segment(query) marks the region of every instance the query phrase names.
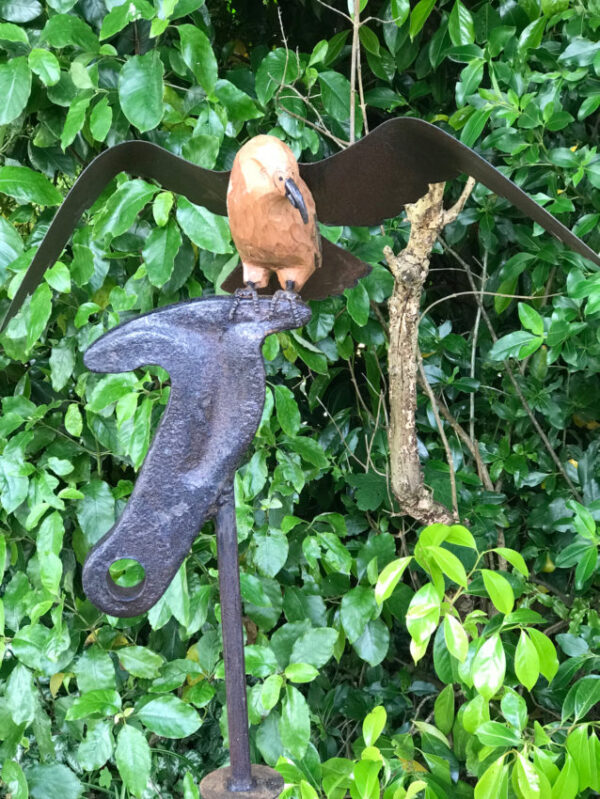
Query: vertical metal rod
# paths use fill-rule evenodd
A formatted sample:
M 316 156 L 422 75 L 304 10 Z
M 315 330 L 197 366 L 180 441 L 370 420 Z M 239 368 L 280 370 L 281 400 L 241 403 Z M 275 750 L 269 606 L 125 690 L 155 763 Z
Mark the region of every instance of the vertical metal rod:
M 215 518 L 218 560 L 220 600 L 225 672 L 227 710 L 230 752 L 231 778 L 228 788 L 232 791 L 247 791 L 252 787 L 253 781 L 251 773 L 244 652 L 242 621 L 242 611 L 239 572 L 237 533 L 234 492 L 232 485 L 222 493 L 222 499 Z

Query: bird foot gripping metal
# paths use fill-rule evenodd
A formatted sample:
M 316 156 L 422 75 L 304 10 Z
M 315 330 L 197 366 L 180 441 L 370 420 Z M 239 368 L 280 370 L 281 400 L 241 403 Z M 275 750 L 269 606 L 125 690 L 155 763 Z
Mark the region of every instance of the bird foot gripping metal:
M 304 324 L 310 319 L 310 309 L 300 301 L 273 305 L 271 298 L 210 297 L 161 308 L 122 324 L 102 336 L 87 351 L 83 361 L 95 372 L 122 372 L 153 364 L 161 365 L 171 376 L 171 396 L 124 513 L 110 531 L 90 550 L 83 569 L 83 589 L 94 604 L 109 615 L 130 617 L 145 612 L 162 596 L 189 551 L 204 521 L 214 517 L 216 530 L 231 766 L 208 775 L 201 784 L 204 799 L 223 799 L 239 792 L 249 799 L 273 799 L 283 790 L 283 779 L 269 767 L 250 765 L 241 605 L 233 483 L 235 472 L 260 423 L 264 403 L 265 375 L 261 346 L 267 335 Z M 125 588 L 114 583 L 109 570 L 114 561 L 126 558 L 138 561 L 146 575 L 137 586 Z

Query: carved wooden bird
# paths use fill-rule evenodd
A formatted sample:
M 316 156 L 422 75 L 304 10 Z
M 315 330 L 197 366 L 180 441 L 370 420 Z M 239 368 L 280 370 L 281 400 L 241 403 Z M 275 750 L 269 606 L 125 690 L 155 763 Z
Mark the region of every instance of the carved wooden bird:
M 321 161 L 299 164 L 299 177 L 310 188 L 319 221 L 327 225 L 373 226 L 398 215 L 406 203 L 413 203 L 427 193 L 429 184 L 450 180 L 464 173 L 474 177 L 577 252 L 600 266 L 600 259 L 594 251 L 511 181 L 475 152 L 435 126 L 422 120 L 406 117 L 388 121 L 347 149 Z M 84 210 L 92 205 L 110 180 L 122 171 L 157 181 L 164 188 L 183 195 L 196 204 L 206 206 L 211 212 L 226 215 L 229 173 L 208 170 L 187 161 L 149 142 L 129 141 L 110 148 L 98 156 L 80 175 L 53 220 L 3 320 L 2 329 L 42 279 L 45 269 L 56 261 Z M 302 286 L 302 299 L 318 299 L 341 293 L 369 271 L 369 267 L 350 253 L 322 238 L 322 265 L 313 272 Z M 239 266 L 222 285 L 228 292 L 244 286 L 243 266 Z M 311 203 L 306 194 L 304 203 Z
M 301 290 L 314 271 L 321 267 L 322 259 L 320 236 L 317 227 L 315 203 L 309 188 L 300 176 L 297 161 L 290 148 L 276 137 L 261 135 L 251 139 L 238 152 L 233 164 L 227 194 L 227 207 L 232 237 L 241 258 L 244 282 L 251 292 L 268 287 L 272 271 L 276 274 L 280 286 L 288 292 Z

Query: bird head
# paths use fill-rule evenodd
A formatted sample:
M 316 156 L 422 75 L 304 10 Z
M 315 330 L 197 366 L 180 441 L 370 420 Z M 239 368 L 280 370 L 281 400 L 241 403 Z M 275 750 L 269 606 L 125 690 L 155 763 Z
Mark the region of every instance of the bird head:
M 236 157 L 240 168 L 246 179 L 247 183 L 257 185 L 262 184 L 266 190 L 270 192 L 274 191 L 287 199 L 293 207 L 298 209 L 304 224 L 308 223 L 309 219 L 305 201 L 301 191 L 298 186 L 300 179 L 297 161 L 292 151 L 285 143 L 273 136 L 261 135 L 252 139 L 241 148 Z

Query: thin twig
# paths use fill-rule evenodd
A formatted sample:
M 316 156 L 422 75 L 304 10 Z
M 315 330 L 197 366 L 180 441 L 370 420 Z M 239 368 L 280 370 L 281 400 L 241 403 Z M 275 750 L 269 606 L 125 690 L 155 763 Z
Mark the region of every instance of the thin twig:
M 471 355 L 470 374 L 472 380 L 475 376 L 475 366 L 479 329 L 481 318 L 481 310 L 483 303 L 481 299 L 477 304 L 477 308 L 473 333 L 473 337 Z M 475 437 L 474 431 L 475 425 L 475 395 L 473 391 L 469 397 L 469 433 L 472 441 Z M 484 252 L 483 265 L 483 270 L 481 278 L 481 290 L 483 293 L 487 277 L 487 263 L 488 255 L 487 250 Z
M 354 143 L 355 139 L 355 102 L 356 92 L 357 64 L 359 56 L 360 44 L 359 34 L 360 24 L 360 0 L 354 0 L 353 8 L 354 10 L 352 21 L 353 32 L 351 54 L 350 87 L 350 144 Z

